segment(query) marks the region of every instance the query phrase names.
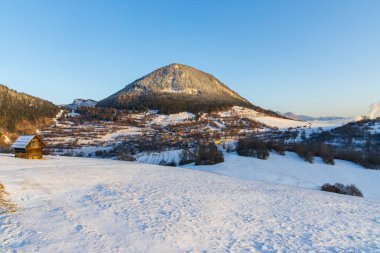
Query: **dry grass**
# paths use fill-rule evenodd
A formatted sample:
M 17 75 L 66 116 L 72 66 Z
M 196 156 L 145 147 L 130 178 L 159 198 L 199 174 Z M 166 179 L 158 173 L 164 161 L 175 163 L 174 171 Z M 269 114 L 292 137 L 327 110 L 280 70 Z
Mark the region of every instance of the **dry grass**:
M 5 200 L 5 195 L 9 194 L 5 191 L 5 187 L 0 182 L 0 214 L 7 213 L 11 213 L 16 211 L 16 206 L 10 201 L 6 199 Z

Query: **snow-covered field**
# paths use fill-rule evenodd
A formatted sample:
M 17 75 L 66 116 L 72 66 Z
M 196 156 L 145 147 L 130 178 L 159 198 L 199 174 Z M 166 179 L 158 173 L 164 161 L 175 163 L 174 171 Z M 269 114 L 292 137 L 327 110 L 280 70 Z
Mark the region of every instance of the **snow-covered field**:
M 340 195 L 301 188 L 250 180 L 246 180 L 195 170 L 107 160 L 61 157 L 49 157 L 45 160 L 21 160 L 5 155 L 0 155 L 0 182 L 5 185 L 8 196 L 17 206 L 16 213 L 0 214 L 0 252 L 183 252 L 380 252 L 380 201 Z
M 311 164 L 299 158 L 297 154 L 287 151 L 285 157 L 272 152 L 267 160 L 262 160 L 254 158 L 238 156 L 236 153 L 225 153 L 225 162 L 211 166 L 203 166 L 185 165 L 184 167 L 195 169 L 247 180 L 258 180 L 266 182 L 275 183 L 312 189 L 319 189 L 319 187 L 326 183 L 335 184 L 333 183 L 354 184 L 362 191 L 364 197 L 380 201 L 380 171 L 366 169 L 351 162 L 339 160 L 335 160 L 335 165 L 328 165 L 323 162 L 321 158 L 316 157 L 315 162 Z

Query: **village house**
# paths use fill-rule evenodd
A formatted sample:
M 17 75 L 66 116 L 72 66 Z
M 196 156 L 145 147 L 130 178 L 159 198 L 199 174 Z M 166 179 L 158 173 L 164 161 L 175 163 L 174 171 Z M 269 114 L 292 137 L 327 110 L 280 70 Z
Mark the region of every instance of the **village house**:
M 11 147 L 14 149 L 15 155 L 16 158 L 33 159 L 42 159 L 43 155 L 43 148 L 45 145 L 41 138 L 36 135 L 21 135 L 14 143 Z

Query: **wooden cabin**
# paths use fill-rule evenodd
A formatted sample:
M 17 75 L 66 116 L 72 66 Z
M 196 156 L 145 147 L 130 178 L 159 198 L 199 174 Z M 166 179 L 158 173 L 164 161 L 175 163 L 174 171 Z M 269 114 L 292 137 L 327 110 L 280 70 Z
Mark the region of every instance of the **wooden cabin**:
M 16 158 L 33 159 L 42 159 L 43 155 L 43 148 L 45 145 L 41 138 L 36 135 L 21 135 L 14 143 L 11 147 L 14 149 L 15 155 Z

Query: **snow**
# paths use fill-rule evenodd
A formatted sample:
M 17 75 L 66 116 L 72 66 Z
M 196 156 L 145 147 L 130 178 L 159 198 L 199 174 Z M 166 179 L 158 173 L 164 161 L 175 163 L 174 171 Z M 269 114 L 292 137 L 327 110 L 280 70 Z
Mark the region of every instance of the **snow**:
M 102 140 L 103 141 L 110 141 L 115 140 L 119 138 L 121 138 L 125 136 L 133 136 L 142 135 L 141 128 L 135 127 L 126 127 L 126 128 L 118 130 L 114 132 L 106 134 L 100 137 L 100 139 L 98 138 L 93 139 L 92 141 Z M 82 142 L 84 142 L 83 139 Z
M 355 184 L 362 192 L 365 198 L 367 198 L 380 201 L 380 170 L 369 170 L 348 161 L 335 160 L 335 165 L 326 165 L 318 156 L 313 164 L 303 161 L 297 154 L 290 152 L 286 152 L 285 157 L 272 152 L 267 160 L 262 160 L 250 157 L 239 156 L 235 153 L 225 153 L 225 162 L 211 166 L 202 166 L 186 165 L 183 167 L 195 169 L 247 180 L 258 180 L 266 182 L 275 183 L 306 188 L 313 189 L 317 189 L 325 183 L 332 183 Z
M 62 115 L 64 112 L 65 111 L 61 109 L 56 115 L 54 121 L 57 125 L 58 121 L 58 119 L 62 117 Z
M 16 159 L 7 155 L 0 155 L 0 178 L 8 193 L 7 197 L 17 205 L 16 213 L 0 214 L 0 252 L 270 252 L 380 252 L 380 202 L 367 199 L 257 181 L 240 179 L 202 171 L 109 160 L 47 156 L 45 160 L 28 160 Z
M 115 132 L 109 132 L 103 135 L 97 136 L 98 137 L 84 138 L 86 139 L 80 138 L 78 139 L 78 143 L 82 145 L 90 144 L 94 144 L 95 143 L 99 145 L 100 144 L 99 142 L 114 142 L 124 138 L 125 137 L 139 136 L 142 135 L 142 129 L 137 127 L 129 126 L 121 129 L 115 130 L 111 130 Z M 60 141 L 60 137 L 56 137 L 55 136 L 54 141 Z M 68 141 L 71 139 L 64 136 L 65 139 L 63 140 Z
M 151 124 L 166 126 L 171 124 L 175 124 L 182 123 L 187 120 L 193 119 L 195 116 L 194 114 L 187 112 L 181 112 L 181 113 L 166 115 L 156 115 L 152 121 L 151 120 Z
M 23 135 L 19 137 L 14 143 L 11 147 L 14 148 L 25 148 L 34 137 L 36 135 Z
M 77 113 L 73 110 L 69 113 L 68 112 L 68 116 L 71 117 L 76 117 L 81 114 Z
M 142 134 L 141 129 L 142 128 L 134 127 L 127 127 L 127 128 L 119 130 L 113 133 L 105 134 L 107 135 L 102 136 L 102 140 L 107 140 L 116 139 L 125 136 L 131 136 L 140 135 Z
M 97 103 L 97 102 L 91 99 L 75 99 L 72 104 L 63 105 L 64 107 L 68 109 L 75 110 L 79 108 L 80 107 L 95 107 Z
M 139 155 L 136 160 L 141 163 L 154 164 L 166 163 L 168 164 L 173 163 L 178 166 L 181 158 L 182 150 L 168 150 L 170 151 L 157 152 L 143 153 L 139 154 Z
M 274 127 L 278 127 L 280 129 L 284 129 L 302 127 L 308 127 L 310 124 L 306 122 L 299 121 L 273 117 L 267 116 L 258 116 L 254 117 L 249 117 L 260 122 L 266 125 Z
M 380 121 L 376 121 L 374 124 L 374 125 L 371 126 L 370 133 L 373 134 L 380 134 Z
M 310 128 L 321 128 L 326 130 L 329 129 L 340 126 L 343 124 L 347 123 L 347 120 L 343 121 L 313 121 L 307 122 L 295 120 L 274 117 L 268 116 L 264 114 L 258 112 L 252 109 L 237 106 L 233 106 L 230 110 L 218 113 L 222 117 L 229 117 L 233 115 L 236 115 L 242 118 L 246 118 L 260 122 L 268 126 L 272 127 L 276 127 L 282 130 L 285 130 L 289 128 L 295 128 L 299 127 Z

